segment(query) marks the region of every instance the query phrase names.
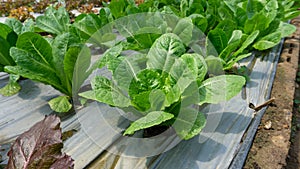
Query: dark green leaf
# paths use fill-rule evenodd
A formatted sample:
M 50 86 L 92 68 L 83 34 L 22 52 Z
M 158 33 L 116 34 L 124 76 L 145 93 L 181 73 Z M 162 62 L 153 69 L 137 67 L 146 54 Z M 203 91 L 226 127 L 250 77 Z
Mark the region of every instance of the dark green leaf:
M 62 83 L 63 86 L 68 89 L 69 93 L 72 93 L 71 85 L 73 76 L 74 66 L 77 59 L 77 57 L 80 52 L 81 48 L 79 47 L 75 47 L 76 44 L 79 43 L 79 40 L 71 34 L 69 33 L 64 33 L 55 37 L 55 38 L 52 44 L 53 61 L 56 65 L 54 67 L 57 73 L 57 76 L 61 79 Z M 74 48 L 79 49 L 74 52 L 69 52 L 70 48 L 70 46 L 72 46 L 71 48 Z
M 203 16 L 199 14 L 193 14 L 189 16 L 191 18 L 194 25 L 197 26 L 198 30 L 199 28 L 201 32 L 205 32 L 208 26 L 208 22 L 206 18 Z
M 119 18 L 126 15 L 126 8 L 128 4 L 125 0 L 111 0 L 109 6 L 108 6 L 111 12 L 115 19 Z
M 0 24 L 0 37 L 1 37 L 7 41 L 10 45 L 11 46 L 15 46 L 18 36 L 8 25 L 1 23 Z
M 218 24 L 216 28 L 218 28 L 224 31 L 227 37 L 227 39 L 230 39 L 234 30 L 237 28 L 237 23 L 232 20 L 228 19 L 224 19 L 226 20 L 223 20 Z
M 258 36 L 259 35 L 259 31 L 258 30 L 253 32 L 246 38 L 246 39 L 242 44 L 242 46 L 234 53 L 233 57 L 235 57 L 242 53 L 245 49 L 253 43 Z
M 226 47 L 221 53 L 219 56 L 221 58 L 226 62 L 230 59 L 230 57 L 234 51 L 238 48 L 241 42 L 242 35 L 242 31 L 238 30 L 234 30 L 231 37 L 228 42 L 227 46 Z
M 265 30 L 269 25 L 274 18 L 268 18 L 268 16 L 267 16 L 262 13 L 256 13 L 252 18 L 247 20 L 244 26 L 244 32 L 247 34 L 251 34 L 253 32 L 258 30 L 261 31 Z
M 0 36 L 0 63 L 2 65 L 6 65 L 4 66 L 9 65 L 15 65 L 15 63 L 11 57 L 9 53 L 10 47 L 11 47 L 9 43 L 6 40 Z
M 226 48 L 228 41 L 226 33 L 221 29 L 220 28 L 216 28 L 216 29 L 210 31 L 207 36 L 207 50 L 206 55 L 215 55 L 215 51 L 219 54 Z

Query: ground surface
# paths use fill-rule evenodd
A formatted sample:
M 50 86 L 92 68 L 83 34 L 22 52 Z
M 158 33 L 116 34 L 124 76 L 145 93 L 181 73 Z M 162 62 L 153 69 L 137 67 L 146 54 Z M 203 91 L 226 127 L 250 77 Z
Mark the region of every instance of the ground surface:
M 271 97 L 275 97 L 275 101 L 267 110 L 262 120 L 245 164 L 244 169 L 279 169 L 283 168 L 294 169 L 300 168 L 300 158 L 299 154 L 300 150 L 300 112 L 298 105 L 293 103 L 296 97 L 300 97 L 299 81 L 296 83 L 296 77 L 299 61 L 300 28 L 300 17 L 298 17 L 290 22 L 296 26 L 297 26 L 297 31 L 288 38 L 286 38 L 278 65 L 275 80 L 273 86 Z

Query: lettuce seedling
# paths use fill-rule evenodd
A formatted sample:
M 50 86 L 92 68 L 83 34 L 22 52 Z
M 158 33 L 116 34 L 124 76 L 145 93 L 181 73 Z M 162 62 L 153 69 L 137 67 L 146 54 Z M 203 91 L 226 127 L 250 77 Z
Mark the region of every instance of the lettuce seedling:
M 102 76 L 96 76 L 91 82 L 92 90 L 78 94 L 85 98 L 95 100 L 131 112 L 136 114 L 139 118 L 135 121 L 125 130 L 124 135 L 131 135 L 136 131 L 158 125 L 162 125 L 173 126 L 177 134 L 183 139 L 189 139 L 199 134 L 206 122 L 204 114 L 198 111 L 194 105 L 201 105 L 205 103 L 218 103 L 229 99 L 238 94 L 245 83 L 245 78 L 235 75 L 223 75 L 205 79 L 208 70 L 207 65 L 203 56 L 193 53 L 186 53 L 185 45 L 177 35 L 172 33 L 167 33 L 159 37 L 153 44 L 147 54 L 136 54 L 127 57 L 119 56 L 122 50 L 122 46 L 118 45 L 108 50 L 108 53 L 115 53 L 115 55 L 104 55 L 101 61 L 100 68 L 102 68 L 105 64 L 112 73 L 112 80 Z

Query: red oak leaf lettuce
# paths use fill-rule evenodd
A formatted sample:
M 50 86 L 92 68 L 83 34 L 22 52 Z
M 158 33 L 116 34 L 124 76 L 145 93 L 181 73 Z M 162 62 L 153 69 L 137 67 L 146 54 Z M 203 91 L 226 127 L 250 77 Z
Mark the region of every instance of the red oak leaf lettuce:
M 21 169 L 38 168 L 42 168 L 65 169 L 74 167 L 73 160 L 71 157 L 61 152 L 63 145 L 61 137 L 62 137 L 62 134 L 60 126 L 60 120 L 57 116 L 51 115 L 45 117 L 42 121 L 38 122 L 27 131 L 20 135 L 16 140 L 8 153 L 9 159 L 7 167 L 9 169 Z

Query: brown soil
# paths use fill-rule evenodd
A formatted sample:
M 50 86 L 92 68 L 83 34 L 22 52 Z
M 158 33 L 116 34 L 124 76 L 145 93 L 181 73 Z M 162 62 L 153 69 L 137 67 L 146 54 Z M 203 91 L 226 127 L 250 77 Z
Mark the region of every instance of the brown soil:
M 299 128 L 300 122 L 300 111 L 296 104 L 294 104 L 294 97 L 299 97 L 300 93 L 299 90 L 299 80 L 296 84 L 296 75 L 298 67 L 299 56 L 300 50 L 299 51 L 300 39 L 300 17 L 298 17 L 290 22 L 296 26 L 297 26 L 297 31 L 285 40 L 282 53 L 278 65 L 275 80 L 273 86 L 271 97 L 275 97 L 275 102 L 267 110 L 261 122 L 244 166 L 244 169 L 279 169 L 283 168 L 294 169 L 300 168 L 300 158 L 299 154 L 300 150 L 300 132 Z M 298 90 L 296 93 L 294 89 Z

